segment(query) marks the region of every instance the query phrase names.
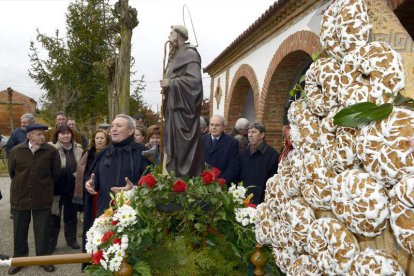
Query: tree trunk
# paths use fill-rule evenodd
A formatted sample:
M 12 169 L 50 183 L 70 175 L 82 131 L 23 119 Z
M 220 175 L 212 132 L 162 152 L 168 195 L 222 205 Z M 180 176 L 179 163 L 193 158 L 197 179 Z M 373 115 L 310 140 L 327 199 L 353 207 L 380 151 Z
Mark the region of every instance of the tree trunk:
M 116 89 L 119 94 L 119 109 L 117 113 L 129 114 L 130 102 L 130 74 L 131 52 L 131 45 L 132 31 L 138 24 L 137 13 L 136 9 L 128 6 L 128 0 L 119 0 L 115 6 L 115 11 L 117 11 L 119 16 L 120 32 L 120 36 L 119 57 L 117 61 L 116 80 Z

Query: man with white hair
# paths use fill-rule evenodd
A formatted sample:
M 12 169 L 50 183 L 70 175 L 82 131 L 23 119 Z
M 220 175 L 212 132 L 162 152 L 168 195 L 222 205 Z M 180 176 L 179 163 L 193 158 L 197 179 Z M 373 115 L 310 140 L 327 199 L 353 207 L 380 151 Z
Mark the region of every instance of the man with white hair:
M 95 194 L 99 191 L 97 206 L 97 218 L 103 213 L 105 209 L 109 208 L 110 199 L 110 193 L 122 190 L 127 190 L 132 188 L 133 183 L 137 183 L 146 168 L 151 163 L 141 153 L 147 149 L 142 145 L 134 142 L 134 138 L 136 123 L 134 118 L 124 114 L 118 114 L 112 122 L 110 131 L 111 135 L 112 144 L 100 152 L 96 157 L 91 170 L 91 178 L 85 184 L 86 190 L 91 194 Z
M 210 119 L 209 130 L 209 134 L 203 136 L 203 152 L 206 163 L 211 167 L 215 167 L 220 169 L 221 173 L 219 177 L 225 179 L 228 186 L 233 182 L 234 182 L 238 179 L 240 167 L 238 158 L 239 154 L 239 142 L 229 135 L 224 133 L 225 123 L 223 116 L 217 115 L 213 115 Z
M 188 43 L 188 31 L 186 27 L 182 25 L 175 25 L 171 27 L 169 39 L 172 45 L 166 72 L 166 76 L 160 81 L 160 85 L 165 96 L 164 104 L 165 108 L 165 126 L 163 130 L 164 164 L 168 172 L 174 172 L 176 176 L 192 177 L 200 175 L 204 169 L 204 164 L 200 126 L 200 121 L 201 105 L 203 97 L 203 89 L 201 71 L 201 58 L 196 48 Z
M 239 134 L 246 137 L 247 138 L 248 131 L 250 123 L 246 118 L 240 118 L 236 121 L 234 129 L 232 130 L 231 135 L 234 136 L 237 134 Z
M 20 124 L 21 124 L 19 128 L 15 129 L 12 133 L 5 146 L 4 146 L 9 157 L 10 151 L 14 146 L 15 146 L 22 143 L 26 140 L 27 136 L 26 131 L 26 127 L 36 122 L 35 121 L 33 114 L 29 113 L 28 113 L 21 115 Z

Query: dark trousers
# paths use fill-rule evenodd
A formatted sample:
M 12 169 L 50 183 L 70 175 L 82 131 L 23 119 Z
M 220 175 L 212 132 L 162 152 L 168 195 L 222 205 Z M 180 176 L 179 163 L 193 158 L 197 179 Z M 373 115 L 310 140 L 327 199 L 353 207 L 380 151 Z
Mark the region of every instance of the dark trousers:
M 14 253 L 13 256 L 18 257 L 29 256 L 28 237 L 28 233 L 29 227 L 31 220 L 32 215 L 33 217 L 33 226 L 35 246 L 35 251 L 37 256 L 43 255 L 47 255 L 49 253 L 48 249 L 50 233 L 50 220 L 51 208 L 46 209 L 28 210 L 20 210 L 12 209 L 13 217 Z
M 61 222 L 62 210 L 63 208 L 64 233 L 66 242 L 68 245 L 72 244 L 76 242 L 77 228 L 77 210 L 76 206 L 72 201 L 73 195 L 62 195 L 60 199 L 59 204 L 60 215 L 51 215 L 51 221 L 50 226 L 51 230 L 50 239 L 50 255 L 55 250 L 61 226 Z

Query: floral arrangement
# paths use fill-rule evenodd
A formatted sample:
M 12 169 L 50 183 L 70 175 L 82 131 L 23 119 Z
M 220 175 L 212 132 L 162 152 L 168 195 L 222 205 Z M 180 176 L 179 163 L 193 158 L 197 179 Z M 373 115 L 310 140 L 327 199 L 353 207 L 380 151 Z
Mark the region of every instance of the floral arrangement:
M 251 196 L 247 196 L 247 189 L 241 184 L 231 186 L 227 192 L 225 180 L 220 178 L 220 170 L 213 168 L 204 171 L 201 176 L 187 179 L 161 174 L 159 167 L 152 167 L 149 172 L 141 178 L 133 190 L 112 194 L 111 207 L 101 216 L 95 220 L 94 224 L 87 234 L 86 251 L 92 254 L 93 264 L 87 268 L 90 275 L 109 275 L 118 270 L 123 260 L 127 260 L 132 266 L 134 275 L 188 275 L 198 271 L 202 274 L 220 274 L 245 275 L 249 265 L 248 261 L 255 246 L 254 223 L 256 219 L 256 206 L 250 203 Z

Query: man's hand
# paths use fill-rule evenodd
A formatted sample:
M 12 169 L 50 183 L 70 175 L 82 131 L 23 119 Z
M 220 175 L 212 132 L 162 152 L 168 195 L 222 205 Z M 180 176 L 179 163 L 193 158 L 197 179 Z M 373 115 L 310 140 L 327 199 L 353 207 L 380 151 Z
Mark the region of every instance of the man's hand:
M 122 187 L 112 187 L 111 190 L 112 192 L 127 191 L 133 189 L 133 187 L 134 187 L 132 182 L 127 178 L 129 177 L 125 177 L 126 186 Z
M 93 195 L 97 193 L 94 189 L 95 187 L 95 174 L 93 173 L 92 172 L 91 177 L 87 182 L 86 180 L 85 186 L 86 190 L 91 194 Z
M 164 89 L 168 88 L 169 86 L 169 80 L 167 79 L 164 79 L 160 80 L 160 87 Z

